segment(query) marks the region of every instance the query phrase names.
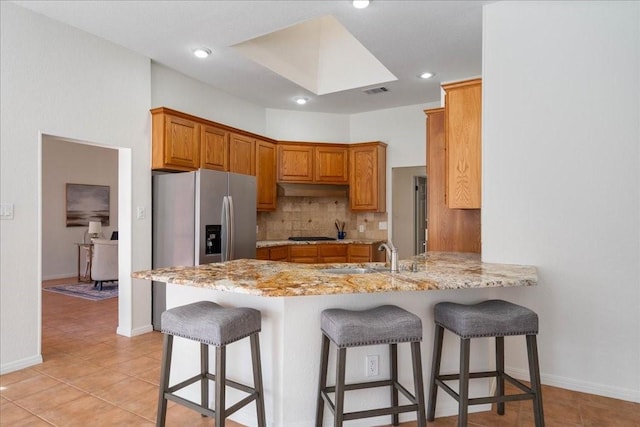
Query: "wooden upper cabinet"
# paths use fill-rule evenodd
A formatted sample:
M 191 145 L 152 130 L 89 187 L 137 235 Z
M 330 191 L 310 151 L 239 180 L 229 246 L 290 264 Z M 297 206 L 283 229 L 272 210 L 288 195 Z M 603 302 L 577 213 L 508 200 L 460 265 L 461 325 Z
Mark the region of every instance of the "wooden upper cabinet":
M 201 168 L 212 169 L 222 171 L 229 171 L 229 132 L 222 129 L 207 125 L 201 125 Z
M 450 209 L 446 202 L 446 159 L 445 122 L 445 108 L 437 108 L 424 111 L 427 116 L 427 172 L 428 176 L 427 185 L 427 228 L 428 232 L 427 251 L 464 252 L 474 252 L 479 253 L 481 249 L 481 209 Z
M 386 144 L 379 142 L 374 142 L 370 143 L 354 144 L 349 146 L 349 192 L 350 210 L 357 211 L 385 212 L 386 208 Z
M 314 150 L 315 154 L 314 175 L 314 181 L 320 183 L 348 185 L 348 147 L 315 145 Z
M 241 174 L 250 175 L 255 175 L 255 139 L 247 136 L 234 133 L 230 133 L 229 150 L 229 171 Z
M 257 211 L 271 211 L 276 210 L 277 205 L 276 178 L 276 144 L 269 142 L 260 140 L 256 140 L 255 149 L 256 166 L 255 166 L 257 185 Z
M 445 91 L 445 128 L 447 157 L 446 168 L 446 177 L 447 203 L 449 208 L 476 209 L 481 208 L 481 98 L 482 94 L 481 79 L 475 79 L 441 86 Z
M 152 169 L 161 170 L 191 171 L 200 168 L 200 125 L 195 121 L 175 115 L 165 113 L 163 108 L 151 110 L 152 116 Z
M 278 143 L 277 149 L 278 169 L 278 182 L 284 182 L 307 183 L 313 182 L 313 164 L 314 156 L 313 145 L 308 144 L 290 143 Z

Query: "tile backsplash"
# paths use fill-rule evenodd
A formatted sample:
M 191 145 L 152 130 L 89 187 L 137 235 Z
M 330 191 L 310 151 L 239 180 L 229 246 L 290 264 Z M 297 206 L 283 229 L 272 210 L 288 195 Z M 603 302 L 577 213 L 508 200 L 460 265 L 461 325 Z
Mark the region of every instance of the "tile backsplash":
M 302 197 L 280 196 L 277 202 L 277 210 L 272 212 L 259 212 L 257 218 L 258 231 L 256 240 L 283 240 L 289 237 L 308 236 L 320 236 L 337 237 L 337 231 L 334 224 L 336 219 L 345 223 L 346 239 L 362 238 L 386 240 L 388 236 L 388 230 L 379 230 L 379 222 L 387 222 L 387 213 L 357 213 L 350 211 L 347 197 Z M 364 225 L 364 232 L 359 232 L 359 225 Z

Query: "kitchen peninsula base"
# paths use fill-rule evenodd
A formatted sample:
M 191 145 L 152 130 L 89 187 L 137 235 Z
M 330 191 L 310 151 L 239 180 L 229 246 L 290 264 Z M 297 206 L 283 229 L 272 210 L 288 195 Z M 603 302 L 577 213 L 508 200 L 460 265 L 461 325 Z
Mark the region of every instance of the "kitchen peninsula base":
M 167 288 L 167 304 L 169 308 L 202 300 L 211 300 L 225 306 L 241 306 L 259 309 L 262 314 L 261 348 L 267 422 L 269 426 L 296 427 L 309 427 L 314 425 L 321 339 L 320 324 L 320 312 L 327 308 L 365 309 L 384 304 L 397 305 L 419 316 L 423 323 L 422 363 L 424 379 L 428 379 L 431 362 L 431 348 L 434 332 L 432 310 L 437 302 L 449 300 L 465 303 L 476 302 L 487 298 L 486 289 L 474 289 L 463 292 L 452 290 L 435 293 L 426 291 L 268 298 L 171 284 Z M 388 345 L 350 349 L 348 357 L 347 382 L 367 381 L 377 379 L 365 376 L 365 359 L 367 355 L 379 354 L 380 380 L 389 376 Z M 248 384 L 252 382 L 249 343 L 240 342 L 227 347 L 228 377 Z M 198 363 L 186 362 L 197 360 L 199 348 L 194 343 L 176 338 L 174 342 L 173 381 L 196 374 Z M 349 408 L 364 409 L 388 404 L 389 396 L 387 389 L 379 389 L 349 392 L 347 402 Z M 474 365 L 489 367 L 489 340 L 478 340 L 473 343 Z M 456 402 L 445 394 L 440 393 L 437 417 L 457 414 Z M 230 417 L 243 425 L 255 425 L 255 408 L 250 405 Z M 389 424 L 389 416 L 350 422 L 350 426 L 365 426 Z M 487 393 L 489 381 L 473 381 L 470 389 L 471 395 Z M 409 348 L 398 347 L 399 366 L 411 366 L 411 361 Z M 413 381 L 409 369 L 400 369 L 400 382 L 411 388 Z M 457 340 L 445 340 L 445 354 L 458 354 Z M 458 366 L 457 359 L 443 360 L 443 371 L 455 371 Z M 335 377 L 335 353 L 331 351 L 328 380 L 332 383 Z M 227 402 L 235 401 L 242 396 L 234 390 L 228 390 Z M 329 411 L 325 409 L 325 424 L 329 426 L 333 419 Z M 401 421 L 415 420 L 415 414 L 402 414 Z M 190 397 L 196 399 L 200 392 L 194 385 Z M 473 410 L 487 410 L 489 407 L 477 407 Z

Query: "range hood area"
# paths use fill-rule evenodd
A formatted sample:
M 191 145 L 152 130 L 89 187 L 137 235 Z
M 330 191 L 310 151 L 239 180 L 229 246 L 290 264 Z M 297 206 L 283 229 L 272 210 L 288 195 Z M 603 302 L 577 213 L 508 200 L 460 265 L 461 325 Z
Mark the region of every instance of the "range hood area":
M 292 183 L 277 183 L 277 192 L 278 196 L 297 197 L 341 197 L 348 198 L 349 185 L 312 184 Z

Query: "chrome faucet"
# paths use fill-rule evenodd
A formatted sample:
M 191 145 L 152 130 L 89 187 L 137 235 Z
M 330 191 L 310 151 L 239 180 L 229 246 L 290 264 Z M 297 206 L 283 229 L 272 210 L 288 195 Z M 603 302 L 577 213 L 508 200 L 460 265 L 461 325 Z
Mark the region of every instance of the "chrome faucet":
M 391 240 L 386 243 L 382 243 L 377 250 L 382 251 L 386 249 L 387 255 L 390 259 L 390 272 L 398 272 L 398 253 L 397 249 L 393 244 Z

